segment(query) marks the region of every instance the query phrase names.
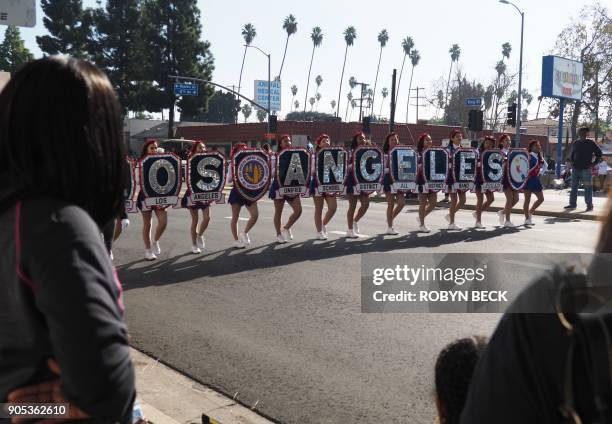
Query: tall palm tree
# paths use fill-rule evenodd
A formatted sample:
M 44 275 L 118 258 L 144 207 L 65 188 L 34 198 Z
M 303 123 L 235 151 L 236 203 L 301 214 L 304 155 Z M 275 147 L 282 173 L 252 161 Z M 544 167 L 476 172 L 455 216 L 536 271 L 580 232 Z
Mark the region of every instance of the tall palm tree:
M 279 81 L 280 79 L 284 63 L 288 45 L 289 37 L 297 32 L 297 22 L 294 16 L 291 14 L 285 18 L 283 25 L 283 29 L 285 30 L 287 34 L 286 43 L 285 47 L 282 61 L 278 76 Z
M 296 95 L 298 91 L 298 87 L 296 85 L 292 85 L 291 88 L 292 98 L 292 102 L 293 104 Z
M 419 51 L 415 49 L 411 51 L 410 56 L 412 67 L 411 75 L 409 85 L 408 94 L 408 98 L 406 110 L 406 121 L 404 122 L 408 123 L 408 117 L 409 107 L 411 88 L 413 78 L 414 68 L 416 66 L 417 66 L 421 58 Z
M 509 59 L 509 56 L 512 50 L 511 43 L 507 42 L 502 45 L 502 57 L 501 61 L 496 64 L 495 68 L 497 73 L 497 77 L 495 85 L 496 88 L 493 103 L 495 105 L 490 112 L 495 115 L 491 117 L 492 124 L 494 127 L 497 123 L 497 117 L 500 100 L 503 93 L 498 97 L 496 92 L 500 91 L 500 82 L 501 76 L 506 72 L 506 67 L 504 63 L 504 59 Z
M 297 110 L 299 109 L 300 104 L 298 100 L 295 100 L 293 104 L 294 105 L 294 109 Z
M 316 93 L 318 93 L 321 83 L 322 85 L 323 80 L 321 75 L 317 75 L 317 77 L 315 79 L 316 87 L 317 85 Z
M 336 106 L 336 100 L 331 100 L 330 104 L 331 104 L 332 111 L 335 110 Z
M 339 114 L 340 100 L 341 90 L 345 68 L 347 55 L 349 47 L 353 45 L 355 37 L 357 37 L 356 30 L 353 26 L 348 26 L 343 33 L 346 44 L 344 59 L 339 87 L 339 91 L 338 95 L 336 116 L 340 115 Z
M 448 105 L 448 92 L 450 84 L 450 81 L 453 63 L 459 59 L 461 51 L 459 46 L 457 44 L 453 44 L 449 50 L 449 52 L 451 56 L 451 65 L 449 71 L 449 77 L 447 83 L 446 93 L 445 98 L 445 105 Z
M 322 97 L 320 93 L 317 92 L 315 95 L 316 103 L 316 109 L 318 112 L 318 104 Z
M 382 114 L 382 110 L 384 103 L 385 100 L 389 93 L 388 89 L 387 87 L 383 87 L 381 91 L 381 95 L 383 96 L 383 101 L 380 108 L 379 115 L 380 117 Z
M 251 114 L 252 113 L 252 109 L 250 105 L 248 103 L 244 105 L 243 106 L 241 110 L 244 116 L 244 122 L 246 123 L 248 118 Z
M 238 93 L 240 93 L 241 87 L 241 82 L 244 65 L 247 51 L 249 46 L 252 42 L 256 36 L 256 29 L 251 23 L 247 23 L 242 30 L 242 35 L 244 39 L 245 43 L 245 48 L 241 68 L 238 86 Z
M 379 60 L 378 62 L 376 74 L 374 87 L 373 89 L 374 95 L 372 99 L 372 111 L 374 102 L 378 76 L 379 74 L 379 70 L 381 62 L 383 48 L 385 47 L 389 39 L 389 37 L 388 33 L 386 29 L 383 29 L 378 35 L 378 42 L 380 43 L 380 47 Z
M 504 58 L 508 58 L 509 60 L 509 56 L 512 50 L 511 44 L 509 42 L 505 42 L 507 43 L 502 44 L 502 57 Z
M 309 100 L 310 106 L 311 104 L 311 109 L 310 111 L 312 112 L 314 104 L 315 104 L 316 100 L 314 97 L 311 97 Z
M 395 100 L 396 102 L 399 95 L 399 89 L 403 72 L 406 57 L 410 54 L 411 51 L 414 46 L 414 42 L 411 37 L 407 37 L 403 39 L 401 44 L 404 52 L 404 55 L 401 68 L 397 86 L 396 91 L 396 96 Z
M 306 103 L 308 98 L 308 94 L 310 78 L 315 49 L 315 48 L 320 46 L 323 38 L 323 34 L 319 26 L 313 28 L 311 35 L 311 39 L 313 43 L 313 47 L 308 75 L 307 82 L 307 86 L 305 94 L 304 107 L 304 113 L 306 110 Z
M 353 99 L 352 91 L 347 94 L 347 99 L 348 101 L 346 106 L 345 115 L 345 121 L 346 121 L 348 113 L 348 108 L 350 103 Z

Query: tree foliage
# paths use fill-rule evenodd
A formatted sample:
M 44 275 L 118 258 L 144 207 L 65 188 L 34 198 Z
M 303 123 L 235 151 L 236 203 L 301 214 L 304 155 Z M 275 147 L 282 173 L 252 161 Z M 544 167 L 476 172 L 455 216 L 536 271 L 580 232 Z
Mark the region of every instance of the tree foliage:
M 43 19 L 43 23 L 49 34 L 42 36 L 37 36 L 36 40 L 43 53 L 47 55 L 65 54 L 79 58 L 88 58 L 88 39 L 92 23 L 92 9 L 84 10 L 82 4 L 82 0 L 41 0 L 41 7 L 45 15 Z
M 27 48 L 25 47 L 23 39 L 21 38 L 19 29 L 14 26 L 8 26 L 5 32 L 3 41 L 0 45 L 0 69 L 7 72 L 14 73 L 23 65 L 29 61 L 33 60 L 33 56 Z

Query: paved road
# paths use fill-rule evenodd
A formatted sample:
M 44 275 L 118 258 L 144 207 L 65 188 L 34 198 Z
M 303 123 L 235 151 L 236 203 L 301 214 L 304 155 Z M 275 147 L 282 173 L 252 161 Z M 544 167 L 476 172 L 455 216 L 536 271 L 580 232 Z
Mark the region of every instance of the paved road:
M 313 241 L 312 201 L 306 198 L 303 215 L 294 230 L 295 242 L 280 246 L 273 243 L 272 202 L 260 201 L 260 221 L 251 233 L 252 248 L 240 251 L 230 250 L 229 205 L 213 206 L 213 220 L 207 234 L 208 252 L 197 256 L 189 253 L 188 214 L 183 210 L 171 210 L 169 218 L 169 227 L 161 242 L 163 254 L 153 263 L 142 260 L 141 221 L 138 215 L 131 215 L 132 225 L 115 246 L 115 261 L 126 290 L 126 315 L 133 345 L 150 353 L 200 381 L 232 396 L 281 422 L 302 423 L 393 422 L 431 423 L 434 416 L 432 372 L 436 355 L 445 344 L 459 337 L 474 334 L 490 334 L 499 318 L 498 314 L 361 314 L 360 309 L 360 253 L 467 252 L 590 252 L 600 229 L 597 223 L 535 217 L 536 226 L 532 229 L 504 230 L 493 228 L 452 233 L 435 230 L 444 226 L 444 210 L 435 210 L 428 223 L 434 231 L 428 235 L 416 233 L 415 208 L 411 207 L 399 216 L 397 227 L 403 234 L 397 237 L 376 235 L 386 229 L 383 204 L 373 204 L 361 225 L 361 232 L 372 236 L 348 241 L 336 234 L 345 231 L 346 201 L 339 202 L 339 212 L 328 228 L 332 236 L 328 242 Z M 458 213 L 458 223 L 464 227 L 474 223 L 470 211 Z M 484 224 L 494 225 L 498 219 L 492 213 L 483 217 Z

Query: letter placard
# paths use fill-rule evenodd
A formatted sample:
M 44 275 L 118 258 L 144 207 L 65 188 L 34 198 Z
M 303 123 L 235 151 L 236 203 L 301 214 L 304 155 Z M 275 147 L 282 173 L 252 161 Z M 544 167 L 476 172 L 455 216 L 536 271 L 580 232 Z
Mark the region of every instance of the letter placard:
M 187 188 L 191 192 L 187 202 L 189 206 L 196 204 L 223 203 L 224 201 L 223 189 L 225 184 L 226 166 L 225 157 L 219 152 L 209 152 L 192 155 L 187 159 Z
M 464 191 L 473 190 L 477 169 L 477 163 L 478 153 L 476 149 L 464 148 L 458 148 L 453 155 L 453 191 Z
M 181 188 L 181 173 L 182 171 L 181 160 L 175 153 L 163 153 L 149 155 L 140 160 L 140 185 L 145 198 L 144 203 L 146 207 L 161 206 L 173 206 L 177 204 L 179 200 L 179 195 Z
M 125 203 L 125 211 L 128 213 L 136 213 L 138 210 L 134 199 L 136 188 L 136 180 L 135 176 L 136 170 L 136 162 L 132 159 L 128 157 L 127 159 L 129 174 L 124 191 Z
M 511 149 L 508 155 L 506 172 L 509 184 L 514 190 L 521 190 L 527 181 L 529 170 L 529 152 L 525 149 Z
M 432 147 L 423 151 L 422 155 L 423 171 L 423 175 L 425 182 L 424 190 L 439 191 L 446 189 L 446 181 L 449 171 L 449 154 L 446 149 L 439 147 Z
M 291 148 L 282 150 L 277 156 L 277 162 L 275 179 L 278 185 L 277 196 L 297 195 L 306 196 L 308 193 L 311 171 L 311 155 L 305 148 Z
M 383 188 L 381 182 L 383 175 L 383 153 L 380 148 L 372 146 L 361 146 L 353 151 L 353 171 L 356 183 L 354 189 L 356 193 L 371 193 L 375 191 L 379 191 Z
M 327 147 L 319 150 L 316 154 L 315 166 L 316 170 L 315 176 L 316 180 L 316 195 L 329 194 L 343 194 L 345 190 L 345 183 L 347 176 L 347 154 L 344 148 L 336 147 Z
M 482 191 L 499 191 L 503 188 L 504 168 L 504 156 L 500 149 L 492 149 L 486 150 L 481 154 L 481 167 Z
M 417 153 L 411 146 L 396 146 L 389 151 L 389 168 L 392 183 L 391 188 L 392 193 L 413 191 L 416 190 L 417 163 Z
M 271 181 L 270 174 L 270 161 L 268 156 L 262 149 L 246 149 L 238 151 L 234 156 L 232 166 L 233 167 L 234 185 L 239 193 L 247 200 L 253 202 L 259 200 L 266 192 Z

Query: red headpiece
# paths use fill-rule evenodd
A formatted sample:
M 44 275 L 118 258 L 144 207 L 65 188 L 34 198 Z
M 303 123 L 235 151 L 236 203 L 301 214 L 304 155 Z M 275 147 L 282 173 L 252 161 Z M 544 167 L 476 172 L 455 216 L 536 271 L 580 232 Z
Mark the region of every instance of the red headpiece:
M 331 138 L 326 133 L 322 133 L 316 138 L 315 143 L 315 145 L 319 146 L 321 141 L 326 138 Z
M 422 142 L 426 137 L 430 137 L 429 133 L 424 132 L 424 133 L 421 134 L 418 139 L 418 142 Z
M 462 136 L 462 131 L 460 129 L 456 128 L 452 130 L 450 134 L 450 139 L 451 139 L 458 134 L 461 134 Z
M 195 140 L 193 144 L 192 145 L 191 152 L 190 150 L 190 155 L 196 154 L 196 150 L 199 143 L 200 144 L 204 145 L 204 141 L 202 140 Z
M 536 140 L 531 140 L 530 142 L 529 140 L 528 147 L 528 151 L 531 151 L 534 145 L 538 143 L 540 141 Z
M 360 137 L 358 136 L 363 136 L 365 139 L 365 136 L 364 132 L 360 131 L 356 133 L 353 136 L 353 138 Z
M 504 133 L 505 134 L 501 134 L 498 139 L 498 143 L 500 143 L 501 144 L 506 137 L 510 137 L 509 135 Z

